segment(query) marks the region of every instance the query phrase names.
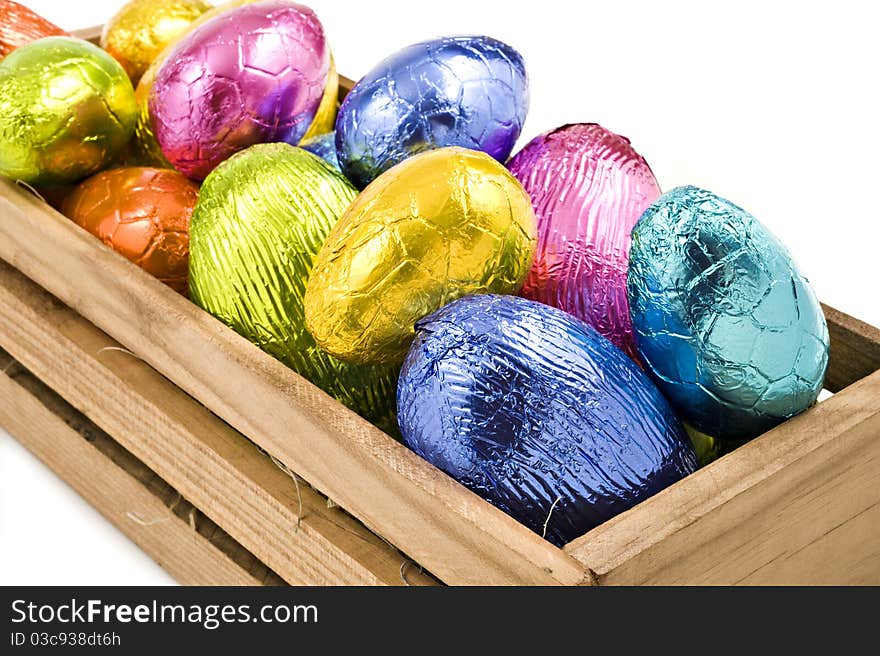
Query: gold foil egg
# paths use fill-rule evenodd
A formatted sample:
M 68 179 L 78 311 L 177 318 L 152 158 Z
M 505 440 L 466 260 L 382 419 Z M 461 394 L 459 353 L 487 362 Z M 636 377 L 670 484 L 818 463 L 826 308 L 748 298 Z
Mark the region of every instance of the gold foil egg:
M 319 345 L 332 355 L 347 361 L 360 364 L 401 363 L 414 336 L 415 322 L 460 296 L 485 293 L 510 294 L 518 292 L 533 261 L 536 239 L 536 221 L 531 202 L 522 187 L 502 165 L 484 153 L 451 146 L 423 153 L 394 166 L 371 183 L 341 217 L 318 255 L 305 296 L 306 324 Z
M 328 78 L 321 101 L 315 116 L 307 131 L 299 143 L 301 143 L 320 135 L 334 131 L 338 107 L 339 77 L 334 58 L 331 52 Z
M 231 0 L 208 10 L 188 25 L 186 29 L 175 38 L 171 40 L 162 52 L 155 57 L 138 82 L 136 87 L 137 121 L 128 159 L 133 164 L 166 168 L 174 168 L 164 156 L 153 132 L 152 121 L 149 109 L 149 98 L 156 75 L 162 64 L 179 41 L 193 30 L 215 17 L 238 7 L 260 1 L 261 0 Z M 331 52 L 330 67 L 327 83 L 317 113 L 301 142 L 318 135 L 333 131 L 338 108 L 339 78 Z
M 135 85 L 156 57 L 171 43 L 188 30 L 193 21 L 211 8 L 210 4 L 201 0 L 131 0 L 118 11 L 106 24 L 101 37 L 101 46 L 121 64 Z
M 35 185 L 52 185 L 70 183 L 84 178 L 106 166 L 127 143 L 134 129 L 136 109 L 132 85 L 121 66 L 103 50 L 84 40 L 66 37 L 48 37 L 23 46 L 10 53 L 0 64 L 0 174 Z
M 320 350 L 305 327 L 303 299 L 313 260 L 337 219 L 356 196 L 356 189 L 335 169 L 315 155 L 286 143 L 257 144 L 231 157 L 210 173 L 203 183 L 190 228 L 190 291 L 192 300 L 234 330 L 384 430 L 396 432 L 395 405 L 397 367 L 368 367 L 343 363 Z

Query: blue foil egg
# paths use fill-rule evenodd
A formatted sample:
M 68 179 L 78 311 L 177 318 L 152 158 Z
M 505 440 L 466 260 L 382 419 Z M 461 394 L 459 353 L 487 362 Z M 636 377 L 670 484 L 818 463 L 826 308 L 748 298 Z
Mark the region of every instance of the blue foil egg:
M 519 297 L 482 295 L 458 299 L 419 322 L 398 383 L 398 421 L 404 441 L 412 450 L 549 541 L 561 546 L 696 470 L 696 458 L 679 420 L 654 384 L 629 357 L 586 324 L 560 310 Z
M 646 210 L 633 231 L 627 289 L 637 348 L 659 387 L 689 423 L 701 431 L 723 440 L 751 439 L 811 406 L 820 392 L 828 362 L 829 337 L 825 319 L 816 296 L 783 245 L 748 212 L 709 191 L 689 186 L 668 191 Z
M 337 170 L 342 171 L 337 157 L 335 138 L 335 132 L 331 132 L 316 136 L 301 142 L 298 146 L 320 157 L 330 164 Z
M 346 176 L 362 188 L 383 172 L 412 155 L 432 148 L 458 146 L 485 152 L 504 164 L 521 132 L 529 105 L 528 80 L 522 56 L 510 46 L 486 36 L 458 36 L 426 41 L 402 49 L 381 62 L 358 82 L 342 104 L 336 122 L 336 142 L 339 161 Z

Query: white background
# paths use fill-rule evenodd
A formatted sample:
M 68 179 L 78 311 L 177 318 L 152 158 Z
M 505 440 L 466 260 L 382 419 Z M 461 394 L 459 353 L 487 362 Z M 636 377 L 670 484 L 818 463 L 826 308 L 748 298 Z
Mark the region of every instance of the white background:
M 880 49 L 874 3 L 866 2 L 663 2 L 542 0 L 538 2 L 439 0 L 434 2 L 306 0 L 321 17 L 342 73 L 355 79 L 393 50 L 425 38 L 456 33 L 486 33 L 506 41 L 523 53 L 531 75 L 532 103 L 523 141 L 563 123 L 594 121 L 627 136 L 647 159 L 665 190 L 687 182 L 709 188 L 751 211 L 786 243 L 824 301 L 873 324 L 880 325 L 879 258 L 880 109 L 878 96 Z M 0 583 L 55 584 L 142 584 L 171 582 L 167 575 L 0 429 Z M 24 0 L 26 4 L 68 30 L 103 23 L 123 1 Z

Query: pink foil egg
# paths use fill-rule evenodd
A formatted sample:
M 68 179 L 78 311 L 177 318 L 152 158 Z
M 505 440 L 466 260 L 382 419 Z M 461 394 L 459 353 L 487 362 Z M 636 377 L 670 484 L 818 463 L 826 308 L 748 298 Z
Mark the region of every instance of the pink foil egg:
M 508 167 L 530 195 L 538 221 L 538 244 L 536 258 L 520 295 L 561 309 L 589 323 L 611 341 L 632 356 L 636 353 L 627 300 L 626 283 L 631 231 L 645 209 L 662 194 L 648 163 L 632 147 L 629 140 L 595 124 L 571 124 L 536 137 L 509 161 Z
M 164 155 L 173 166 L 190 178 L 202 180 L 220 163 L 235 153 L 256 143 L 281 141 L 296 144 L 306 132 L 320 104 L 330 67 L 330 56 L 321 23 L 311 9 L 285 0 L 270 0 L 240 7 L 209 20 L 180 41 L 158 71 L 149 102 L 154 132 Z

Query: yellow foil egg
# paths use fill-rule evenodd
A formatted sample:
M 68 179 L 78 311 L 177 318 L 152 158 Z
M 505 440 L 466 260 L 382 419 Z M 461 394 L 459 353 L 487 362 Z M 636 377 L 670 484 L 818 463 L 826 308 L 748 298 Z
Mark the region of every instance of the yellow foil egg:
M 211 8 L 210 4 L 201 0 L 131 0 L 106 24 L 101 39 L 101 46 L 121 64 L 135 85 L 157 56 L 171 43 L 188 30 L 193 21 Z
M 137 119 L 134 136 L 127 159 L 131 164 L 167 168 L 173 168 L 164 156 L 153 133 L 149 105 L 149 98 L 156 75 L 162 64 L 180 40 L 193 30 L 215 17 L 238 7 L 260 1 L 261 0 L 230 0 L 203 13 L 175 38 L 171 40 L 162 52 L 156 56 L 141 77 L 136 87 Z M 339 79 L 334 60 L 331 53 L 331 65 L 323 96 L 315 117 L 301 142 L 318 135 L 333 131 L 338 108 Z
M 300 142 L 301 144 L 314 137 L 334 131 L 338 107 L 339 81 L 339 76 L 335 65 L 335 61 L 331 52 L 330 61 L 330 68 L 327 81 L 321 101 L 315 116 L 307 131 Z
M 531 202 L 519 182 L 498 162 L 482 152 L 453 147 L 424 152 L 393 167 L 370 184 L 340 218 L 316 259 L 305 297 L 306 324 L 319 346 L 339 359 L 360 364 L 401 363 L 414 336 L 415 322 L 460 296 L 485 293 L 512 294 L 519 290 L 535 257 L 536 221 Z
M 55 185 L 75 182 L 94 173 L 110 163 L 130 139 L 135 123 L 136 106 L 131 82 L 120 65 L 102 49 L 81 39 L 66 37 L 48 37 L 17 48 L 0 63 L 0 174 L 35 185 Z

